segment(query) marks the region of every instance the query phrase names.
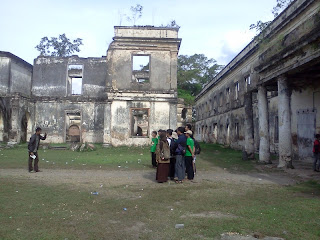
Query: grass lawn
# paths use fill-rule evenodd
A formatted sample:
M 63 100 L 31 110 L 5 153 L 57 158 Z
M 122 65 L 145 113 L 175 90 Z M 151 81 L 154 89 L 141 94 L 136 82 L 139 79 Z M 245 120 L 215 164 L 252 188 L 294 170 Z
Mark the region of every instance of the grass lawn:
M 213 239 L 225 232 L 237 232 L 243 234 L 259 233 L 263 235 L 282 237 L 286 239 L 320 239 L 320 184 L 311 181 L 292 186 L 247 183 L 203 180 L 195 183 L 176 184 L 172 182 L 162 184 L 150 183 L 138 184 L 129 180 L 123 184 L 99 188 L 99 195 L 89 194 L 93 184 L 87 179 L 82 180 L 89 182 L 87 187 L 75 184 L 56 184 L 31 178 L 27 178 L 28 174 L 21 175 L 0 175 L 0 239 L 193 239 Z M 41 150 L 40 155 L 40 169 L 70 169 L 70 171 L 90 170 L 140 172 L 152 172 L 149 148 L 103 148 L 98 145 L 97 150 L 90 152 L 75 152 L 63 150 Z M 255 171 L 253 161 L 241 161 L 241 153 L 218 145 L 202 144 L 202 154 L 197 157 L 197 171 L 205 171 L 213 174 L 221 168 L 225 168 L 236 174 L 239 170 L 242 174 Z M 0 151 L 1 171 L 9 171 L 13 169 L 26 169 L 26 145 Z M 175 230 L 175 224 L 184 224 L 184 228 Z M 37 176 L 35 172 L 32 176 Z

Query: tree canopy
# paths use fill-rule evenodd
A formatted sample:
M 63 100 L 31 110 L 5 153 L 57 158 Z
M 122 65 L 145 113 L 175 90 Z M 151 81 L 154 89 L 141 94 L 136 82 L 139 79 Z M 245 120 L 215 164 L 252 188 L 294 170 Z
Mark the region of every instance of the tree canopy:
M 40 52 L 40 56 L 49 56 L 64 57 L 72 55 L 75 52 L 80 52 L 79 45 L 83 45 L 81 37 L 74 40 L 70 40 L 66 35 L 65 33 L 62 34 L 58 36 L 60 37 L 50 37 L 52 38 L 45 37 L 41 38 L 40 42 L 35 48 Z
M 217 64 L 216 60 L 211 58 L 207 58 L 204 54 L 195 54 L 191 56 L 185 55 L 178 55 L 178 71 L 177 75 L 178 87 L 178 93 L 184 96 L 185 100 L 190 104 L 192 103 L 192 99 L 196 96 L 207 83 L 211 81 L 222 68 L 223 66 Z

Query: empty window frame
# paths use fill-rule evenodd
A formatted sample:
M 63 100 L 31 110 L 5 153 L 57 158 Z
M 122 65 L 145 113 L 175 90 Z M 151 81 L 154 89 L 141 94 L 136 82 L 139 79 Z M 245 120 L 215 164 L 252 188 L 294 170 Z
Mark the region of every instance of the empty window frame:
M 69 94 L 74 95 L 80 95 L 82 94 L 82 90 L 83 78 L 82 80 L 83 74 L 83 65 L 74 64 L 72 65 L 68 65 L 68 70 L 67 68 L 68 73 L 69 85 L 68 90 L 69 88 Z
M 240 89 L 239 82 L 236 82 L 235 85 L 235 100 L 239 99 L 239 93 Z
M 245 81 L 246 85 L 250 85 L 251 84 L 251 80 L 250 75 L 249 75 L 245 77 Z
M 138 137 L 148 137 L 149 129 L 149 109 L 133 108 L 131 110 L 131 136 Z
M 239 128 L 239 124 L 237 121 L 235 124 L 235 140 L 238 140 L 239 139 L 239 135 L 240 131 Z
M 137 83 L 142 84 L 149 83 L 150 81 L 150 55 L 132 55 L 132 81 Z
M 230 88 L 228 88 L 230 87 L 226 88 L 226 102 L 229 103 L 230 101 Z
M 82 78 L 72 78 L 71 81 L 71 91 L 72 95 L 81 95 L 82 93 Z

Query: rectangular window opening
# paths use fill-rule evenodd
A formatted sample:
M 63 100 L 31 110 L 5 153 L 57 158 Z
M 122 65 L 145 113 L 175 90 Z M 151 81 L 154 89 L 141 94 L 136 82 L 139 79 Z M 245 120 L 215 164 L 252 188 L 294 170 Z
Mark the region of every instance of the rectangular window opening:
M 250 85 L 251 83 L 251 79 L 249 74 L 246 78 L 245 76 L 245 81 L 246 85 Z
M 82 93 L 82 78 L 72 78 L 71 81 L 71 89 L 72 95 L 81 95 Z
M 132 70 L 135 71 L 150 71 L 150 56 L 148 55 L 133 55 L 133 66 Z
M 225 102 L 229 103 L 230 101 L 230 88 L 228 88 L 230 87 L 226 88 L 226 94 L 227 98 L 226 96 L 227 100 L 226 98 L 227 101 Z
M 149 131 L 149 109 L 131 109 L 131 136 L 136 137 L 148 137 Z
M 83 65 L 77 64 L 71 64 L 67 66 L 68 83 L 67 81 L 68 96 L 69 95 L 81 95 L 82 93 L 82 87 L 83 69 Z
M 150 82 L 150 55 L 133 55 L 132 58 L 132 82 L 135 82 L 139 84 L 145 84 Z
M 240 92 L 239 82 L 236 82 L 235 85 L 235 99 L 236 101 L 239 97 L 239 90 Z
M 235 123 L 235 139 L 238 140 L 239 138 L 239 123 Z

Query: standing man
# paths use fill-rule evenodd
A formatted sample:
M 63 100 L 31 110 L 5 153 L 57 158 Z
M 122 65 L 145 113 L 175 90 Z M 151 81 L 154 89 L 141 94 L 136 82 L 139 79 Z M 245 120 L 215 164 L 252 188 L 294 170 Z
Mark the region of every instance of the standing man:
M 31 136 L 28 146 L 28 155 L 29 159 L 28 164 L 29 168 L 29 172 L 32 172 L 33 170 L 36 172 L 40 172 L 39 168 L 38 167 L 39 158 L 38 157 L 38 151 L 40 143 L 40 140 L 45 140 L 47 135 L 47 133 L 45 133 L 44 137 L 40 135 L 42 131 L 43 130 L 39 127 L 36 128 L 36 133 Z M 32 163 L 34 159 L 34 168 L 32 167 Z
M 186 147 L 185 161 L 187 176 L 188 180 L 193 180 L 194 178 L 193 161 L 193 160 L 195 156 L 194 140 L 191 138 L 192 132 L 191 130 L 188 130 L 185 132 L 186 138 L 187 136 Z
M 177 128 L 178 140 L 176 141 L 176 145 L 177 147 L 175 152 L 176 154 L 175 173 L 175 177 L 176 183 L 182 183 L 185 177 L 185 160 L 184 158 L 186 146 L 186 138 L 184 134 L 184 128 L 182 127 Z
M 316 134 L 316 138 L 314 142 L 313 149 L 314 156 L 313 169 L 314 171 L 319 172 L 320 163 L 318 163 L 320 159 L 320 134 Z
M 192 131 L 192 128 L 191 124 L 186 124 L 185 129 L 185 131 L 189 131 L 188 130 Z

